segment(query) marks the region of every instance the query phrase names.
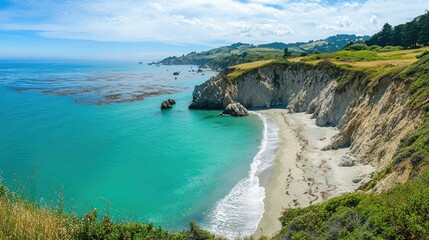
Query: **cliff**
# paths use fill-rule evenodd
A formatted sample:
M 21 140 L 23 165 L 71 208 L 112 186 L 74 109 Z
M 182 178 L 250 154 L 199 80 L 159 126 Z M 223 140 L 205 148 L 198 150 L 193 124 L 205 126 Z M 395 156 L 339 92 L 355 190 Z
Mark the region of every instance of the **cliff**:
M 315 65 L 300 63 L 282 63 L 278 62 L 247 71 L 235 78 L 231 77 L 230 70 L 226 70 L 203 84 L 195 87 L 193 94 L 193 101 L 189 108 L 194 109 L 224 109 L 229 103 L 238 102 L 248 108 L 263 108 L 278 107 L 287 108 L 294 112 L 306 112 L 316 119 L 316 124 L 320 126 L 335 126 L 340 129 L 340 133 L 333 137 L 325 149 L 337 149 L 343 147 L 350 147 L 351 154 L 356 158 L 358 162 L 371 164 L 377 172 L 381 172 L 389 166 L 398 151 L 401 140 L 420 126 L 424 115 L 420 109 L 412 108 L 405 106 L 410 96 L 410 82 L 394 74 L 388 74 L 371 77 L 362 71 L 350 70 L 339 67 L 329 62 L 321 62 Z M 405 182 L 412 172 L 408 167 L 399 171 L 394 171 L 388 178 L 380 180 L 373 190 L 378 191 L 386 189 L 398 182 Z M 368 182 L 361 187 L 366 187 Z

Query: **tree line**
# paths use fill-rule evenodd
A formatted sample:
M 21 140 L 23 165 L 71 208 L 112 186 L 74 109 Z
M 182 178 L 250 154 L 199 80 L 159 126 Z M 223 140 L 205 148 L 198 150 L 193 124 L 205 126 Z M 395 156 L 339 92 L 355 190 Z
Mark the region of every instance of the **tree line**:
M 405 48 L 415 48 L 421 46 L 429 46 L 429 13 L 426 9 L 426 13 L 422 15 L 407 23 L 398 25 L 394 27 L 387 23 L 383 26 L 382 30 L 374 35 L 368 40 L 366 42 L 367 45 L 378 45 L 382 47 L 389 46 L 401 46 Z

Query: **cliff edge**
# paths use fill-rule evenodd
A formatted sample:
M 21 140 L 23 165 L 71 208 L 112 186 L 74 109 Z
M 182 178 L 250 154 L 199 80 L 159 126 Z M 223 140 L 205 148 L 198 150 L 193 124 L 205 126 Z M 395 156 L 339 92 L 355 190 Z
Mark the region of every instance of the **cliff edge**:
M 392 164 L 392 160 L 398 152 L 401 140 L 420 126 L 424 115 L 420 109 L 407 107 L 407 101 L 410 96 L 410 81 L 406 81 L 397 74 L 380 74 L 376 76 L 372 76 L 362 71 L 346 69 L 324 60 L 314 65 L 302 63 L 275 62 L 253 69 L 248 70 L 237 76 L 231 74 L 231 69 L 226 70 L 195 88 L 190 109 L 223 109 L 230 103 L 238 102 L 247 108 L 287 108 L 292 112 L 305 112 L 312 115 L 318 126 L 334 126 L 340 129 L 339 133 L 333 137 L 325 149 L 336 149 L 344 147 L 350 147 L 350 152 L 358 162 L 372 165 L 376 172 L 381 172 Z M 408 168 L 401 168 L 401 171 L 395 171 L 372 187 L 374 191 L 381 191 L 390 187 L 399 182 L 405 182 L 413 172 Z M 363 182 L 362 189 L 368 186 L 370 182 Z

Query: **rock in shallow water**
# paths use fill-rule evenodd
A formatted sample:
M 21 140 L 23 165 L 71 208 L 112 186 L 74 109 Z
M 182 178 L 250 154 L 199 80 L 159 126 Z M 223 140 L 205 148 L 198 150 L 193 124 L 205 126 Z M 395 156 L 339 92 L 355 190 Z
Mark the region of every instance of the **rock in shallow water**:
M 170 101 L 163 101 L 161 105 L 161 109 L 167 109 L 172 108 L 172 105 L 168 102 Z
M 168 99 L 162 102 L 161 107 L 161 109 L 167 109 L 172 108 L 173 105 L 176 104 L 175 100 L 171 98 Z
M 239 103 L 229 103 L 223 112 L 222 115 L 239 116 L 246 116 L 249 114 L 247 109 L 242 105 Z

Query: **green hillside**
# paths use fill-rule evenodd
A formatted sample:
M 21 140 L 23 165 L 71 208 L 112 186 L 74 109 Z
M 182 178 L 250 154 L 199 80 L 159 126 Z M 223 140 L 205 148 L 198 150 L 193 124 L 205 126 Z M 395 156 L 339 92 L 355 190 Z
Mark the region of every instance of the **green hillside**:
M 198 52 L 192 52 L 186 55 L 178 57 L 174 56 L 166 58 L 160 61 L 161 64 L 172 65 L 190 64 L 199 65 L 206 65 L 214 69 L 221 69 L 238 64 L 271 59 L 283 58 L 285 48 L 294 55 L 299 55 L 317 52 L 323 53 L 337 51 L 341 49 L 352 42 L 362 42 L 368 39 L 368 36 L 361 36 L 341 34 L 324 39 L 315 41 L 292 43 L 288 44 L 277 42 L 266 44 L 256 45 L 241 43 L 237 43 L 197 53 Z

